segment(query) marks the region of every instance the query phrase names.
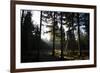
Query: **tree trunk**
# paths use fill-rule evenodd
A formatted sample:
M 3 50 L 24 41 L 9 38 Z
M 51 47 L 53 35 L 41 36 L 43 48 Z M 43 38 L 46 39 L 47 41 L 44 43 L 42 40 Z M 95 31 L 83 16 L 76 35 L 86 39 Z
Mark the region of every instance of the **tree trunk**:
M 79 17 L 79 13 L 77 13 L 77 19 L 78 31 L 78 46 L 80 53 L 80 60 L 82 58 L 82 54 L 80 41 L 80 30 Z
M 64 59 L 63 50 L 63 41 L 62 30 L 62 11 L 61 13 L 61 20 L 60 18 L 61 24 L 61 59 Z
M 52 54 L 54 57 L 55 53 L 55 15 L 56 13 L 54 11 L 54 16 L 53 21 L 54 19 L 53 26 L 53 47 Z
M 42 19 L 42 10 L 40 13 L 40 29 L 38 26 L 37 30 L 38 34 L 37 32 L 38 39 L 37 37 L 38 40 L 36 40 L 40 42 L 38 43 L 37 41 L 37 59 L 39 62 L 40 54 L 41 42 L 41 31 Z M 38 45 L 39 45 L 39 46 L 38 47 Z

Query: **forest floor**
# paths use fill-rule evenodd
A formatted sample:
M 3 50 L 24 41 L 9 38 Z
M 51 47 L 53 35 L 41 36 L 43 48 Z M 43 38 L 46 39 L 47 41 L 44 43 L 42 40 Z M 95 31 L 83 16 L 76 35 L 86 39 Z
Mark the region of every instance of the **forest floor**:
M 24 63 L 25 62 L 42 62 L 55 61 L 62 61 L 67 60 L 65 61 L 72 60 L 80 60 L 79 52 L 75 53 L 71 52 L 73 53 L 64 51 L 66 53 L 62 56 L 64 57 L 62 59 L 60 55 L 61 55 L 61 53 L 60 49 L 55 49 L 55 54 L 53 57 L 52 52 L 52 46 L 48 45 L 44 42 L 42 40 L 42 45 L 40 50 L 39 51 L 35 50 L 33 50 L 27 51 L 26 55 L 24 55 L 22 61 L 20 61 Z M 88 59 L 88 56 L 84 53 L 83 52 L 84 57 L 83 55 L 83 60 L 86 59 Z M 69 53 L 69 54 L 68 55 L 68 53 Z

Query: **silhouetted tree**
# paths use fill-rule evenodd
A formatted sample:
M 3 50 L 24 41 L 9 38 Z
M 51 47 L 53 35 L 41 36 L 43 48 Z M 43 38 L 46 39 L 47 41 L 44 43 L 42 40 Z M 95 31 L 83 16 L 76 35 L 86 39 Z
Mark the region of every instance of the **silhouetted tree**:
M 81 33 L 80 40 L 81 54 L 84 55 L 84 54 L 87 55 L 89 58 L 89 13 L 81 13 L 80 16 L 80 24 L 81 30 L 80 35 Z M 86 53 L 85 54 L 85 52 L 86 52 Z

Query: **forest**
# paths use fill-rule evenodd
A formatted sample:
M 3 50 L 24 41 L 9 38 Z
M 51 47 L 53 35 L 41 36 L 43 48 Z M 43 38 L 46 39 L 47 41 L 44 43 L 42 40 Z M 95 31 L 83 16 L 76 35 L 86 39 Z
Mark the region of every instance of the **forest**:
M 25 63 L 28 62 L 36 62 L 53 61 L 59 61 L 76 60 L 85 60 L 89 59 L 89 19 L 90 21 L 89 16 L 90 16 L 89 13 L 75 12 L 70 12 L 52 11 L 45 11 L 27 10 L 20 10 L 21 34 L 21 62 Z

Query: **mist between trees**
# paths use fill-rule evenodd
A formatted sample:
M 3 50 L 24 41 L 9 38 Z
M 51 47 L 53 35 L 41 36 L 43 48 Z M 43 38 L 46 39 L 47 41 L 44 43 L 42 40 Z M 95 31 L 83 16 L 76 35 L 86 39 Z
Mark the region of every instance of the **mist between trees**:
M 89 59 L 89 13 L 68 12 L 50 11 L 43 11 L 25 10 L 21 10 L 21 29 L 21 62 L 36 62 L 49 61 L 53 61 L 70 60 L 84 60 Z

